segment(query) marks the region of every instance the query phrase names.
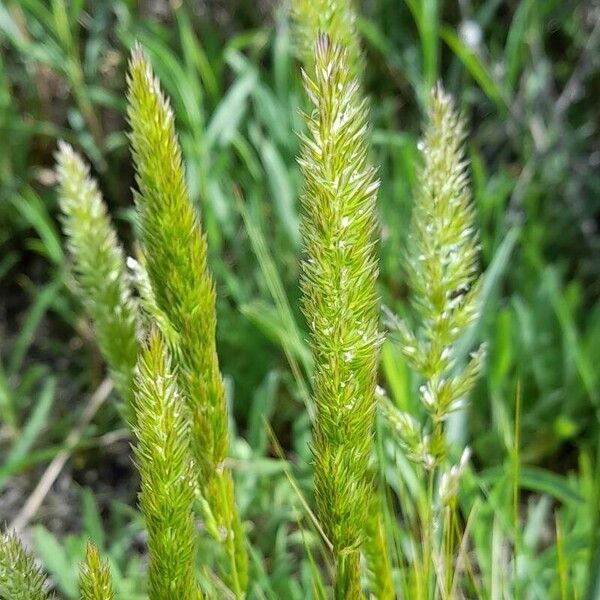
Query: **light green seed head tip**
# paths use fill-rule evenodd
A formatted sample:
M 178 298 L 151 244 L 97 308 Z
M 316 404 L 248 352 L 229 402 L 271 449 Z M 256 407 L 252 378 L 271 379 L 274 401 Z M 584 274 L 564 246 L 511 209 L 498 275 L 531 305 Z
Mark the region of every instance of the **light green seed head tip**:
M 79 583 L 81 594 L 83 600 L 114 600 L 114 593 L 110 571 L 108 563 L 101 560 L 98 550 L 95 545 L 88 540 L 86 547 L 85 559 L 80 568 Z
M 140 354 L 135 381 L 135 404 L 137 419 L 134 431 L 137 441 L 134 451 L 141 479 L 140 506 L 147 526 L 150 564 L 149 569 L 149 594 L 151 600 L 162 600 L 168 598 L 194 598 L 197 593 L 194 571 L 195 565 L 195 534 L 193 518 L 194 489 L 190 448 L 189 414 L 177 388 L 177 380 L 160 334 L 153 331 L 147 344 Z
M 56 156 L 59 187 L 58 192 L 64 230 L 80 294 L 93 323 L 100 350 L 108 364 L 116 387 L 125 402 L 126 415 L 130 416 L 129 408 L 132 398 L 132 380 L 138 349 L 138 309 L 132 293 L 124 255 L 96 182 L 90 175 L 88 166 L 70 145 L 60 141 Z
M 436 326 L 438 330 L 445 325 L 449 342 L 455 340 L 469 323 L 477 316 L 477 306 L 472 289 L 477 277 L 479 245 L 471 196 L 463 144 L 466 136 L 464 122 L 455 110 L 451 97 L 438 85 L 433 92 L 428 117 L 428 123 L 420 148 L 425 164 L 420 176 L 420 186 L 416 197 L 411 234 L 411 240 L 414 248 L 410 256 L 410 276 L 417 307 L 425 324 L 434 323 L 436 318 L 443 318 Z
M 356 28 L 356 12 L 353 0 L 293 0 L 292 8 L 296 31 L 297 48 L 298 54 L 306 69 L 311 75 L 314 73 L 315 61 L 314 47 L 319 35 L 326 35 L 334 42 L 345 48 L 347 52 L 346 67 L 354 78 L 361 76 L 364 67 L 359 38 Z
M 54 597 L 45 591 L 46 578 L 36 564 L 33 558 L 24 549 L 16 534 L 9 532 L 5 532 L 0 535 L 0 597 L 12 600 L 50 600 Z
M 376 196 L 378 185 L 373 167 L 368 162 L 367 125 L 368 112 L 357 82 L 347 68 L 348 52 L 322 34 L 317 40 L 314 57 L 315 67 L 314 76 L 304 73 L 305 90 L 314 107 L 312 113 L 305 116 L 308 134 L 302 137 L 302 151 L 299 161 L 304 177 L 302 231 L 306 255 L 302 276 L 303 307 L 311 332 L 310 340 L 315 361 L 314 400 L 317 411 L 313 450 L 315 465 L 315 495 L 321 519 L 326 532 L 337 551 L 357 547 L 360 542 L 371 488 L 367 475 L 374 413 L 374 394 L 380 336 L 378 328 L 378 300 L 375 287 L 378 270 L 375 242 L 377 225 L 376 212 Z

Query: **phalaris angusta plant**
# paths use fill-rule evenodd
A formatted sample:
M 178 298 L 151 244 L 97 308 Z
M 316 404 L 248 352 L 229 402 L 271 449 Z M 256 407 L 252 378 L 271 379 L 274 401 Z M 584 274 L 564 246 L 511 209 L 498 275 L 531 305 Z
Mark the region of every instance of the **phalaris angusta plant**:
M 325 34 L 334 42 L 344 47 L 346 51 L 345 61 L 351 77 L 362 80 L 364 68 L 364 60 L 357 28 L 357 15 L 353 1 L 320 0 L 309 2 L 302 0 L 295 0 L 292 5 L 296 34 L 297 51 L 307 73 L 313 75 L 315 67 L 315 44 L 319 34 Z M 387 541 L 384 533 L 380 500 L 375 493 L 371 501 L 368 524 L 365 530 L 363 551 L 371 584 L 370 591 L 377 599 L 394 598 L 391 565 L 388 554 Z
M 132 132 L 130 136 L 138 184 L 136 199 L 146 268 L 156 304 L 170 324 L 169 339 L 175 338 L 174 349 L 181 391 L 191 419 L 191 448 L 197 485 L 200 492 L 208 521 L 216 524 L 210 531 L 223 543 L 226 559 L 223 574 L 236 596 L 243 596 L 247 583 L 247 557 L 244 534 L 235 503 L 232 476 L 225 463 L 229 445 L 228 422 L 224 388 L 219 368 L 215 341 L 216 321 L 214 284 L 207 263 L 207 242 L 186 187 L 180 147 L 176 136 L 173 112 L 140 47 L 135 47 L 132 54 L 128 79 L 128 114 Z
M 347 66 L 348 51 L 325 35 L 320 35 L 314 47 L 314 75 L 304 72 L 304 86 L 313 109 L 305 116 L 308 133 L 302 136 L 302 149 L 299 161 L 304 178 L 302 201 L 304 212 L 301 228 L 305 252 L 302 281 L 303 307 L 310 328 L 310 341 L 314 358 L 313 396 L 316 409 L 313 446 L 315 479 L 314 488 L 319 517 L 332 546 L 336 565 L 335 594 L 337 598 L 357 598 L 361 596 L 360 585 L 359 554 L 372 487 L 368 472 L 375 404 L 374 396 L 379 346 L 381 341 L 378 325 L 376 230 L 377 222 L 375 205 L 378 183 L 375 170 L 369 163 L 367 109 L 359 84 Z
M 155 331 L 150 334 L 148 342 L 140 353 L 135 381 L 135 401 L 136 416 L 134 453 L 141 480 L 140 507 L 145 520 L 148 533 L 149 565 L 149 595 L 152 600 L 166 600 L 170 598 L 192 599 L 200 596 L 195 579 L 195 537 L 193 513 L 194 493 L 194 479 L 193 464 L 190 458 L 190 421 L 188 408 L 181 398 L 175 373 L 160 334 Z
M 79 583 L 81 594 L 83 600 L 114 600 L 115 597 L 111 575 L 109 566 L 107 561 L 102 560 L 95 545 L 88 541 L 85 553 L 85 558 L 80 568 Z
M 136 183 L 135 199 L 142 255 L 126 261 L 99 190 L 84 162 L 69 145 L 61 143 L 57 154 L 60 207 L 78 289 L 93 324 L 99 346 L 124 405 L 133 436 L 133 452 L 141 483 L 139 503 L 148 534 L 148 593 L 151 600 L 204 598 L 204 583 L 199 574 L 197 511 L 203 518 L 204 529 L 216 539 L 221 552 L 216 571 L 236 599 L 248 594 L 248 557 L 244 532 L 235 501 L 233 479 L 227 463 L 229 448 L 228 417 L 216 346 L 215 286 L 208 266 L 207 243 L 198 213 L 190 201 L 173 112 L 140 46 L 133 48 L 128 75 L 128 114 Z M 336 600 L 362 598 L 364 589 L 380 600 L 397 597 L 381 512 L 382 499 L 372 466 L 377 374 L 382 335 L 379 329 L 378 269 L 377 172 L 371 162 L 368 101 L 361 87 L 363 64 L 352 2 L 337 0 L 295 1 L 293 6 L 307 100 L 299 163 L 303 178 L 301 231 L 304 249 L 301 283 L 302 301 L 314 363 L 312 398 L 315 408 L 312 445 L 316 513 L 333 560 L 333 594 Z M 463 365 L 457 349 L 460 338 L 477 316 L 479 307 L 478 240 L 463 148 L 465 127 L 450 98 L 439 85 L 432 93 L 424 137 L 419 146 L 424 163 L 415 200 L 407 253 L 408 279 L 417 319 L 413 323 L 387 314 L 405 357 L 417 375 L 425 419 L 400 411 L 386 398 L 378 404 L 408 456 L 430 478 L 420 563 L 428 579 L 432 564 L 447 598 L 453 590 L 450 557 L 456 501 L 469 450 L 452 467 L 446 435 L 447 417 L 463 405 L 483 362 L 483 349 L 479 347 Z M 0 597 L 49 599 L 45 578 L 14 536 L 6 533 L 0 548 Z M 108 564 L 90 542 L 80 569 L 79 586 L 83 600 L 110 600 L 118 595 Z
M 478 252 L 479 245 L 464 153 L 465 125 L 448 95 L 439 84 L 431 93 L 426 129 L 419 147 L 424 163 L 414 204 L 407 256 L 408 278 L 418 323 L 414 329 L 388 311 L 388 323 L 397 334 L 404 357 L 420 378 L 419 395 L 426 414 L 426 423 L 422 424 L 418 416 L 402 412 L 384 397 L 380 406 L 408 456 L 428 477 L 427 491 L 421 503 L 422 554 L 416 561 L 417 577 L 423 589 L 429 589 L 432 579 L 429 574 L 435 570 L 439 588 L 449 598 L 454 588 L 456 571 L 452 568 L 455 554 L 457 523 L 457 498 L 460 481 L 471 452 L 465 448 L 457 465 L 449 466 L 451 453 L 446 434 L 446 423 L 451 413 L 463 407 L 482 365 L 485 350 L 481 345 L 462 365 L 458 342 L 479 314 Z
M 446 459 L 447 451 L 444 435 L 444 424 L 450 414 L 462 407 L 482 365 L 484 350 L 482 345 L 472 354 L 465 367 L 458 364 L 457 342 L 477 316 L 479 308 L 478 260 L 479 244 L 465 161 L 463 144 L 466 133 L 463 121 L 454 108 L 452 98 L 438 85 L 432 92 L 426 130 L 419 147 L 424 161 L 414 205 L 407 256 L 408 278 L 418 323 L 416 329 L 388 313 L 391 327 L 398 335 L 405 358 L 421 377 L 420 398 L 430 420 L 430 430 L 424 438 L 411 415 L 393 415 L 392 419 L 410 454 L 421 461 L 427 469 L 432 469 Z
M 57 155 L 57 176 L 59 184 L 59 199 L 64 230 L 80 295 L 91 318 L 99 348 L 109 367 L 114 384 L 124 401 L 124 413 L 129 420 L 132 416 L 133 375 L 139 345 L 138 309 L 132 291 L 124 255 L 96 182 L 90 175 L 89 168 L 70 145 L 61 141 Z

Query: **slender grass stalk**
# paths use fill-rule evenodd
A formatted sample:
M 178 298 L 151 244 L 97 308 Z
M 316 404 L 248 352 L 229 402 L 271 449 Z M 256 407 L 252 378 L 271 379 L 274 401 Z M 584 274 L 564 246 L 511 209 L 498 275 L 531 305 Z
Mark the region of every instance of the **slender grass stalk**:
M 430 92 L 439 76 L 439 65 L 440 43 L 439 35 L 440 23 L 441 4 L 439 0 L 407 0 L 406 4 L 412 13 L 419 33 L 422 68 L 422 79 L 418 91 L 422 101 L 428 102 L 431 97 Z
M 441 474 L 438 487 L 439 501 L 439 510 L 432 512 L 432 525 L 436 521 L 441 521 L 440 535 L 438 537 L 439 550 L 437 552 L 438 557 L 436 570 L 438 579 L 437 587 L 444 591 L 444 597 L 451 598 L 457 579 L 457 570 L 455 566 L 455 558 L 460 549 L 458 493 L 461 479 L 470 458 L 470 450 L 465 448 L 457 465 L 452 466 Z M 433 506 L 433 492 L 429 499 L 430 506 Z M 430 528 L 435 531 L 435 526 Z
M 560 513 L 557 511 L 555 515 L 556 547 L 556 570 L 558 577 L 560 595 L 559 596 L 560 600 L 567 600 L 571 597 L 575 597 L 569 595 L 568 589 L 569 575 L 565 551 L 565 545 L 564 534 L 561 523 Z
M 304 73 L 305 90 L 313 106 L 313 112 L 305 117 L 309 135 L 302 137 L 302 153 L 299 161 L 305 180 L 302 201 L 304 212 L 302 231 L 306 255 L 303 265 L 303 309 L 310 327 L 310 340 L 315 363 L 313 393 L 316 410 L 313 447 L 315 470 L 315 495 L 320 519 L 332 545 L 337 568 L 335 586 L 335 598 L 360 598 L 359 554 L 372 488 L 367 468 L 372 445 L 375 381 L 381 336 L 378 330 L 378 301 L 375 287 L 378 269 L 375 247 L 377 182 L 374 168 L 368 164 L 367 109 L 358 84 L 347 67 L 348 52 L 322 34 L 315 45 L 315 76 Z
M 211 512 L 228 558 L 228 565 L 223 575 L 238 598 L 244 594 L 247 584 L 247 556 L 243 531 L 235 504 L 232 474 L 224 467 L 228 448 L 228 422 L 223 382 L 220 374 L 215 341 L 216 320 L 214 284 L 207 265 L 207 243 L 186 187 L 180 147 L 177 141 L 172 110 L 140 48 L 136 47 L 132 54 L 128 79 L 129 119 L 132 127 L 131 138 L 139 192 L 136 196 L 147 272 L 157 306 L 171 323 L 169 335 L 176 338 L 180 385 L 191 416 L 192 453 L 197 473 L 198 486 Z
M 519 514 L 520 504 L 520 483 L 521 461 L 521 453 L 520 449 L 521 443 L 520 437 L 521 433 L 521 387 L 519 381 L 517 385 L 515 401 L 515 418 L 512 445 L 510 449 L 511 459 L 512 511 L 513 539 L 513 553 L 514 591 L 515 597 L 519 598 L 521 593 L 520 586 L 519 560 L 522 549 L 521 538 L 522 540 L 521 527 L 521 522 Z
M 53 597 L 45 591 L 46 577 L 36 565 L 34 559 L 26 552 L 15 534 L 9 532 L 5 532 L 0 535 L 0 598 L 14 600 L 49 600 Z
M 193 515 L 194 491 L 193 466 L 189 456 L 190 444 L 189 414 L 177 388 L 176 377 L 160 335 L 154 331 L 150 337 L 148 344 L 141 352 L 135 382 L 136 424 L 133 429 L 137 440 L 134 450 L 137 465 L 141 478 L 140 506 L 147 526 L 149 554 L 149 600 L 194 599 L 200 596 L 195 579 L 195 533 Z
M 88 541 L 86 548 L 85 559 L 80 568 L 79 583 L 82 600 L 114 600 L 114 591 L 108 562 L 102 561 L 95 545 Z
M 60 141 L 57 156 L 57 172 L 59 183 L 59 201 L 63 216 L 63 226 L 81 297 L 92 320 L 99 348 L 107 363 L 116 388 L 123 399 L 126 416 L 131 420 L 132 384 L 138 349 L 137 307 L 132 295 L 124 255 L 96 182 L 90 175 L 88 167 L 70 145 Z
M 346 67 L 350 72 L 351 77 L 362 77 L 364 62 L 360 46 L 360 41 L 356 29 L 356 13 L 353 0 L 293 0 L 292 7 L 296 31 L 295 36 L 299 55 L 307 72 L 313 75 L 315 66 L 314 49 L 318 34 L 326 34 L 333 40 L 347 49 Z

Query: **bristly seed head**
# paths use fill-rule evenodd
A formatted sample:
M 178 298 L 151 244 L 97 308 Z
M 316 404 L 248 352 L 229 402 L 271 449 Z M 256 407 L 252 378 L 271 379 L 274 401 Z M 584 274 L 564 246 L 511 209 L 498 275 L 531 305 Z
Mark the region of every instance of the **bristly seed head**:
M 478 258 L 479 245 L 463 147 L 465 136 L 464 122 L 454 109 L 453 101 L 440 84 L 432 92 L 427 127 L 418 147 L 424 159 L 424 166 L 420 174 L 409 238 L 410 242 L 407 260 L 411 290 L 419 320 L 416 330 L 411 330 L 407 323 L 387 314 L 390 326 L 398 335 L 405 358 L 421 376 L 424 382 L 420 387 L 420 397 L 432 421 L 436 461 L 442 459 L 445 454 L 442 425 L 450 413 L 462 407 L 483 363 L 484 350 L 481 346 L 472 356 L 466 367 L 457 372 L 456 342 L 477 317 L 479 310 Z
M 374 168 L 368 163 L 367 122 L 368 112 L 359 87 L 348 68 L 349 52 L 325 35 L 319 35 L 314 48 L 314 75 L 304 74 L 305 89 L 314 109 L 305 118 L 309 134 L 302 136 L 302 150 L 299 161 L 304 177 L 302 203 L 304 210 L 302 231 L 306 257 L 303 263 L 302 291 L 304 312 L 311 325 L 311 344 L 315 361 L 314 400 L 317 409 L 313 450 L 315 465 L 315 491 L 319 515 L 327 535 L 338 553 L 352 552 L 360 545 L 371 487 L 367 474 L 374 414 L 374 401 L 380 334 L 378 330 L 377 261 L 374 242 L 377 228 L 376 207 L 377 182 Z

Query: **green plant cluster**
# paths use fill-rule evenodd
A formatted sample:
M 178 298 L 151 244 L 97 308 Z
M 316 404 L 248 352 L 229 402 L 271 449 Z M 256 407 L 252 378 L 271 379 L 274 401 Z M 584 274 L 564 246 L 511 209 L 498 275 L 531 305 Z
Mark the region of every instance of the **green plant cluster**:
M 288 3 L 206 2 L 155 3 L 6 0 L 0 7 L 0 126 L 8 149 L 0 154 L 0 522 L 7 525 L 0 539 L 0 598 L 193 598 L 368 598 L 595 599 L 600 588 L 600 472 L 598 375 L 594 359 L 600 349 L 597 121 L 593 98 L 600 38 L 594 2 L 482 2 L 301 0 Z

